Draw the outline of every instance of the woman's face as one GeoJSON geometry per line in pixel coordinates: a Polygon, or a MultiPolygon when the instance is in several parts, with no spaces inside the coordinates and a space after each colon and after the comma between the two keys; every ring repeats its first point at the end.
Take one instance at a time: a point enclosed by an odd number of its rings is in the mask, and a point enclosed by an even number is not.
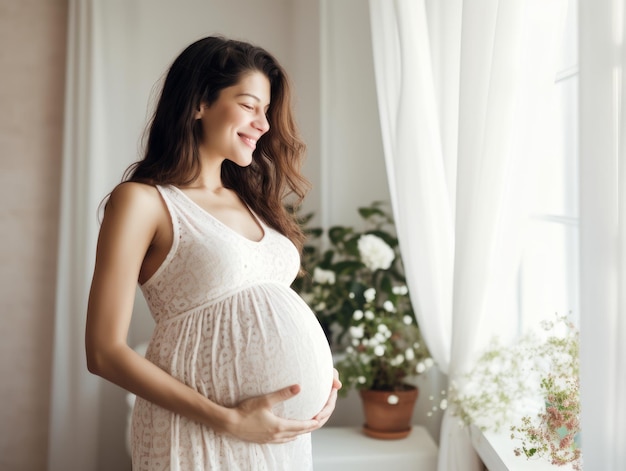
{"type": "Polygon", "coordinates": [[[196,115],[196,119],[201,119],[203,131],[200,147],[201,155],[214,159],[228,159],[242,167],[250,165],[257,141],[270,127],[266,115],[270,102],[270,82],[262,72],[254,71],[243,76],[237,84],[221,90],[217,100],[209,106],[204,103],[196,115]]]}

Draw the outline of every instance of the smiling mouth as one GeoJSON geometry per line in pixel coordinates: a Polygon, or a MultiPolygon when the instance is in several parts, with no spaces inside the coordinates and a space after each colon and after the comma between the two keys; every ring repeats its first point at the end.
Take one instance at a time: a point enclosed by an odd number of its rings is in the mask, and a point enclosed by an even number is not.
{"type": "Polygon", "coordinates": [[[244,135],[240,134],[240,137],[244,143],[254,150],[255,148],[256,150],[256,145],[257,141],[244,135]]]}

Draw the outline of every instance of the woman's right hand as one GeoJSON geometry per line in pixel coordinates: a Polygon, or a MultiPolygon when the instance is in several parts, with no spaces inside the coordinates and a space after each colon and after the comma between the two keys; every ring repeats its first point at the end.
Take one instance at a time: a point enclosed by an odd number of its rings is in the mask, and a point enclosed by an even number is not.
{"type": "Polygon", "coordinates": [[[282,418],[273,413],[272,407],[277,404],[293,397],[300,392],[300,387],[296,384],[271,393],[247,399],[233,408],[234,418],[227,428],[227,433],[246,441],[264,444],[270,443],[275,444],[283,443],[295,440],[299,435],[311,432],[321,427],[322,423],[318,420],[296,420],[282,418]]]}

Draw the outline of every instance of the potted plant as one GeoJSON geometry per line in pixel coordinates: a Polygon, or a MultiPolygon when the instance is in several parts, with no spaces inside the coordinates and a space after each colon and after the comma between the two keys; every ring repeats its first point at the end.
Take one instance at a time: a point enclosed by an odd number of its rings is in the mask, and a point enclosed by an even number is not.
{"type": "Polygon", "coordinates": [[[410,421],[417,396],[417,388],[408,381],[426,371],[433,363],[418,327],[404,277],[397,239],[393,234],[393,220],[380,202],[376,202],[368,207],[359,208],[359,213],[364,220],[365,230],[359,231],[351,227],[335,226],[328,230],[328,245],[325,250],[321,250],[323,231],[314,228],[307,231],[313,241],[304,248],[304,268],[312,276],[299,280],[296,288],[317,314],[335,349],[341,351],[340,358],[336,365],[344,386],[340,392],[344,397],[351,388],[359,390],[363,402],[366,419],[364,430],[366,434],[380,438],[401,438],[411,432],[410,421]],[[402,417],[386,425],[377,425],[376,418],[386,419],[392,418],[397,411],[402,417]]]}

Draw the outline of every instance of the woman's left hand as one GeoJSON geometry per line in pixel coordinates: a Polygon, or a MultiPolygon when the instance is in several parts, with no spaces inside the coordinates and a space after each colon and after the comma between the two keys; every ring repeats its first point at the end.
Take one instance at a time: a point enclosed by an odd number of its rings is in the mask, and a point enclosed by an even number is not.
{"type": "Polygon", "coordinates": [[[339,379],[338,371],[334,368],[333,375],[333,382],[329,398],[327,402],[323,408],[313,419],[320,421],[320,427],[324,425],[329,419],[333,411],[334,411],[337,399],[338,391],[342,386],[342,384],[339,379]]]}

